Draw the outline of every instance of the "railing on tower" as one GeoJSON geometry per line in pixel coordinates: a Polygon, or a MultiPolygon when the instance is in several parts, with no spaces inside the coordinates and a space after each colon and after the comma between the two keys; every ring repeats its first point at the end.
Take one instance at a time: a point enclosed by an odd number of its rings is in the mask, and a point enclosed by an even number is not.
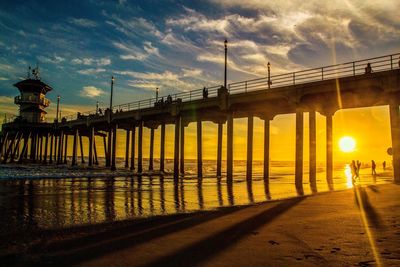
{"type": "MultiPolygon", "coordinates": [[[[321,81],[353,76],[365,75],[367,63],[371,64],[372,72],[378,72],[400,68],[400,53],[390,55],[382,56],[345,63],[298,71],[290,73],[275,75],[270,76],[271,83],[269,88],[271,89],[321,81]]],[[[231,83],[227,86],[230,94],[246,93],[256,91],[268,89],[268,77],[261,78],[231,83]]],[[[151,108],[156,106],[156,97],[129,103],[113,106],[113,113],[117,112],[146,109],[151,108]]],[[[170,95],[173,101],[178,101],[179,98],[183,102],[189,102],[203,99],[203,89],[191,90],[193,91],[179,93],[170,95]]],[[[85,118],[104,115],[104,111],[100,115],[97,110],[88,112],[80,113],[81,118],[85,118]]],[[[217,97],[217,92],[221,85],[206,88],[208,92],[208,97],[217,97]]],[[[75,114],[63,117],[68,121],[77,119],[78,114],[75,114]]],[[[167,96],[157,98],[158,100],[163,99],[165,104],[167,96]]]]}

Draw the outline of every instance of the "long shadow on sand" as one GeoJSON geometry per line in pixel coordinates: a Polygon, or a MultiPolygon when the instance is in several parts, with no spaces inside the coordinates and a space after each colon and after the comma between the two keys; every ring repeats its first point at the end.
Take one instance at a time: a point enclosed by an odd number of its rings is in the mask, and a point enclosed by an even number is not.
{"type": "Polygon", "coordinates": [[[224,250],[228,248],[257,229],[271,222],[280,215],[286,212],[286,211],[300,203],[305,198],[297,198],[287,200],[269,209],[265,210],[218,233],[188,246],[172,254],[156,260],[149,264],[144,264],[147,266],[193,266],[208,260],[224,250]]]}
{"type": "Polygon", "coordinates": [[[101,232],[84,236],[80,238],[75,238],[68,240],[50,243],[45,247],[40,247],[35,250],[36,254],[47,254],[38,259],[40,265],[52,265],[57,262],[57,265],[70,265],[83,263],[88,260],[114,252],[122,249],[131,248],[169,234],[189,228],[202,223],[228,215],[248,207],[245,206],[241,207],[229,207],[216,212],[200,212],[192,215],[184,214],[162,217],[142,221],[137,223],[128,221],[126,226],[112,227],[101,232]]]}
{"type": "MultiPolygon", "coordinates": [[[[370,202],[366,188],[359,186],[355,186],[354,188],[354,192],[355,200],[356,204],[360,210],[360,212],[362,212],[365,214],[369,224],[375,228],[379,228],[383,227],[380,216],[370,202]]],[[[375,193],[379,193],[379,191],[374,186],[370,186],[367,188],[371,189],[371,191],[375,193]]]]}

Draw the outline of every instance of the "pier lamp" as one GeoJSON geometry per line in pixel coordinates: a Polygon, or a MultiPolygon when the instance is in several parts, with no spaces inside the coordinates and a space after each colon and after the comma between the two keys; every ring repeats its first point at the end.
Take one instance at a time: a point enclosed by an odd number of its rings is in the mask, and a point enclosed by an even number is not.
{"type": "Polygon", "coordinates": [[[112,113],[113,96],[113,91],[114,83],[115,79],[113,75],[111,78],[111,87],[110,102],[110,123],[111,121],[112,115],[113,111],[112,113]]]}
{"type": "Polygon", "coordinates": [[[270,67],[271,65],[269,61],[267,65],[268,73],[268,89],[270,89],[272,82],[271,82],[270,67]]]}
{"type": "Polygon", "coordinates": [[[227,46],[228,42],[227,39],[225,39],[224,44],[225,56],[225,60],[224,75],[224,86],[226,89],[227,83],[227,46]]]}
{"type": "Polygon", "coordinates": [[[158,101],[159,89],[157,86],[156,91],[156,103],[158,101]]]}

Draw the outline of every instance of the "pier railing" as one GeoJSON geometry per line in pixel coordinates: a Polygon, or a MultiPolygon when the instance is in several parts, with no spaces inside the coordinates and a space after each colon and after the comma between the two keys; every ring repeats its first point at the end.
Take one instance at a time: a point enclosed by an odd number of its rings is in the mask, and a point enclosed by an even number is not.
{"type": "MultiPolygon", "coordinates": [[[[396,69],[400,69],[400,53],[366,59],[344,63],[299,71],[283,74],[275,75],[249,80],[231,83],[227,87],[230,94],[236,94],[262,90],[273,89],[288,86],[293,86],[301,84],[316,82],[333,79],[353,76],[364,75],[368,71],[366,68],[368,63],[370,64],[372,73],[396,69]]],[[[142,100],[124,104],[113,106],[113,113],[117,112],[146,109],[176,101],[189,102],[205,98],[203,92],[204,88],[195,90],[173,94],[161,97],[142,100]]],[[[205,88],[207,92],[207,97],[217,97],[217,92],[221,85],[205,88]]],[[[103,111],[97,110],[80,113],[80,116],[87,117],[104,115],[103,111]]],[[[78,114],[75,114],[64,117],[67,121],[78,119],[78,114]]]]}

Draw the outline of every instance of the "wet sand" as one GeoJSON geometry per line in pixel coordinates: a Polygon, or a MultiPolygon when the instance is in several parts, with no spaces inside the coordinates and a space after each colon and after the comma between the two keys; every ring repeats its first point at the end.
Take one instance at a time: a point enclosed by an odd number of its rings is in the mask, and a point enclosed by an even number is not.
{"type": "Polygon", "coordinates": [[[280,266],[348,266],[352,265],[365,266],[374,265],[395,266],[400,264],[400,185],[393,184],[377,185],[352,189],[245,206],[222,208],[216,211],[200,212],[189,214],[180,214],[108,223],[57,230],[21,229],[20,234],[9,236],[3,233],[0,263],[5,266],[16,265],[73,265],[96,266],[280,266]]]}

